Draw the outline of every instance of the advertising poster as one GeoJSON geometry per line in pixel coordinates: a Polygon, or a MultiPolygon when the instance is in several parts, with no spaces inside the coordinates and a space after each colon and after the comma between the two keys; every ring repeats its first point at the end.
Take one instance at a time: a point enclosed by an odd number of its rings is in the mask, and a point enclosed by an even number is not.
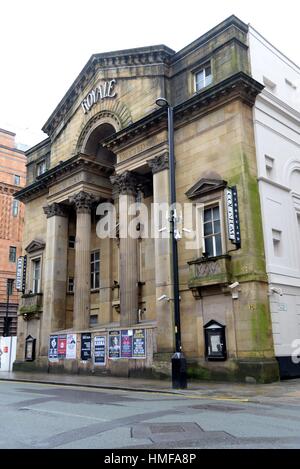
{"type": "Polygon", "coordinates": [[[137,329],[133,331],[133,350],[132,357],[135,358],[145,358],[146,356],[146,338],[145,329],[137,329]]]}
{"type": "Polygon", "coordinates": [[[67,337],[66,335],[60,335],[62,336],[58,336],[58,357],[59,359],[63,359],[66,357],[66,353],[67,337]]]}
{"type": "Polygon", "coordinates": [[[133,331],[131,330],[122,330],[121,333],[121,358],[131,358],[133,350],[132,349],[133,341],[132,343],[133,331]]]}
{"type": "Polygon", "coordinates": [[[86,361],[90,359],[91,357],[91,334],[89,333],[82,333],[81,336],[81,359],[82,361],[86,361]]]}
{"type": "Polygon", "coordinates": [[[66,354],[66,358],[69,359],[76,359],[76,334],[68,334],[67,337],[66,354]]]}
{"type": "Polygon", "coordinates": [[[109,334],[109,358],[112,359],[116,359],[120,358],[120,331],[110,331],[109,334]]]}
{"type": "Polygon", "coordinates": [[[48,357],[50,361],[58,361],[58,337],[56,336],[50,336],[49,344],[49,348],[48,357]]]}
{"type": "Polygon", "coordinates": [[[95,336],[94,339],[94,361],[95,365],[102,365],[104,366],[106,362],[106,336],[95,336]]]}

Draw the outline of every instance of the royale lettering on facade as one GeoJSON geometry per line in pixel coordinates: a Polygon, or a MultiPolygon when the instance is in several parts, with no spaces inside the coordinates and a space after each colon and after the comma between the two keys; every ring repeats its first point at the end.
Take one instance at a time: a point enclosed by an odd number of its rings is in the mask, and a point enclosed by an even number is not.
{"type": "Polygon", "coordinates": [[[99,85],[88,94],[86,98],[82,101],[81,106],[85,114],[93,107],[93,105],[102,100],[106,98],[113,98],[117,96],[117,94],[114,90],[116,84],[116,80],[112,78],[112,80],[104,82],[104,83],[99,85]]]}

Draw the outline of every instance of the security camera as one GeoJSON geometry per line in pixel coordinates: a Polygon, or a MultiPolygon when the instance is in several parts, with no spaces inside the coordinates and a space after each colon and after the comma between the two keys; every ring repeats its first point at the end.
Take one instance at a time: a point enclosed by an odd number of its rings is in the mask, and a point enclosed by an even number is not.
{"type": "Polygon", "coordinates": [[[270,291],[279,295],[279,296],[283,296],[283,292],[282,289],[273,287],[272,288],[271,286],[270,291]]]}
{"type": "Polygon", "coordinates": [[[234,282],[233,284],[229,285],[229,288],[232,289],[237,288],[239,286],[239,282],[234,282]]]}
{"type": "Polygon", "coordinates": [[[166,295],[162,295],[162,296],[158,298],[158,301],[169,300],[169,297],[166,295]]]}

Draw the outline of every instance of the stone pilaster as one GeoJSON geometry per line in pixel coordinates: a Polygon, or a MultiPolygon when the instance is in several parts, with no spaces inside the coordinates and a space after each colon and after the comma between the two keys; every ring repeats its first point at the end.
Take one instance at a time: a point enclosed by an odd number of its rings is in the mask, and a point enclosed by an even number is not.
{"type": "Polygon", "coordinates": [[[119,194],[119,212],[120,234],[120,322],[121,326],[130,326],[137,323],[138,299],[138,280],[137,257],[137,240],[129,236],[127,229],[133,216],[128,215],[128,209],[130,205],[135,203],[137,180],[133,173],[127,171],[122,174],[111,178],[114,188],[119,194]]]}
{"type": "Polygon", "coordinates": [[[73,330],[83,330],[89,328],[90,308],[90,269],[91,241],[91,209],[92,205],[95,200],[94,196],[88,193],[82,191],[70,198],[70,202],[74,203],[77,214],[76,231],[75,254],[74,302],[73,325],[73,330]]]}
{"type": "Polygon", "coordinates": [[[100,311],[99,324],[102,325],[112,322],[112,259],[112,244],[113,240],[109,237],[101,239],[100,262],[100,288],[99,293],[100,307],[100,311]]]}
{"type": "Polygon", "coordinates": [[[46,240],[44,277],[43,286],[43,309],[41,333],[41,355],[44,356],[48,354],[49,335],[54,331],[60,330],[65,328],[66,294],[67,270],[68,234],[68,218],[66,206],[55,203],[43,208],[47,218],[47,231],[46,240]]]}
{"type": "MultiPolygon", "coordinates": [[[[156,233],[155,238],[155,264],[156,304],[157,330],[157,347],[158,353],[174,352],[174,338],[175,336],[174,323],[173,301],[162,300],[161,302],[157,300],[164,295],[170,298],[173,298],[171,261],[171,242],[170,238],[166,237],[166,232],[156,233]]],[[[154,203],[159,205],[164,213],[162,219],[167,223],[165,216],[169,203],[170,198],[169,189],[169,173],[168,154],[163,154],[147,162],[153,173],[153,199],[154,203]]],[[[164,227],[159,226],[158,213],[156,213],[154,220],[155,227],[159,229],[164,227]]]]}

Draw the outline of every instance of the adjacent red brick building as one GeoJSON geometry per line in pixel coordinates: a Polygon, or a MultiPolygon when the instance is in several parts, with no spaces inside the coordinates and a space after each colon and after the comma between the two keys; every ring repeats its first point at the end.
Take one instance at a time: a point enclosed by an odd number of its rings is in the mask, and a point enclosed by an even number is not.
{"type": "Polygon", "coordinates": [[[16,336],[17,312],[19,295],[15,288],[16,268],[16,263],[17,259],[21,254],[22,233],[24,221],[24,205],[14,199],[14,193],[21,188],[25,186],[26,180],[26,157],[24,152],[15,148],[15,134],[6,130],[0,129],[0,335],[3,335],[3,326],[8,304],[8,316],[12,318],[10,333],[16,336]],[[7,302],[7,286],[9,282],[10,290],[9,302],[7,302]]]}

